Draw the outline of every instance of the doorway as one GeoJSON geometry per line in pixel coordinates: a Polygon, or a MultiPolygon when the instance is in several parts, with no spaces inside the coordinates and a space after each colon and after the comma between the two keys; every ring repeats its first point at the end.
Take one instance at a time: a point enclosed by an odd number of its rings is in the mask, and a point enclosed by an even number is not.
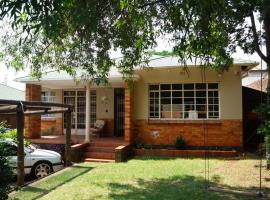
{"type": "Polygon", "coordinates": [[[124,94],[124,88],[115,88],[114,91],[114,136],[119,137],[124,136],[124,132],[125,108],[124,101],[125,103],[124,94]]]}

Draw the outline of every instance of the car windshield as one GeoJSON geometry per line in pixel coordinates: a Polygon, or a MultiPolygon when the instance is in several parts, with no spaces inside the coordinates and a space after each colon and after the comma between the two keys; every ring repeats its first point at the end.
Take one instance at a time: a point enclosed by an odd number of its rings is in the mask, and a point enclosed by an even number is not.
{"type": "Polygon", "coordinates": [[[25,147],[25,152],[26,150],[29,154],[30,153],[34,152],[36,148],[32,145],[28,145],[26,146],[25,147]]]}

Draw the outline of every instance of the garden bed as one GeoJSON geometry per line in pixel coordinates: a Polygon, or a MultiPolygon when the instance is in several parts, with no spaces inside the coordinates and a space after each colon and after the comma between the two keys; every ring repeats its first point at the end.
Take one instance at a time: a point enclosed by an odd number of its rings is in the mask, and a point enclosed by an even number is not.
{"type": "Polygon", "coordinates": [[[137,156],[159,156],[178,157],[203,157],[206,155],[210,157],[235,157],[239,155],[239,154],[240,153],[235,150],[192,150],[186,150],[166,149],[134,149],[134,155],[137,156]]]}

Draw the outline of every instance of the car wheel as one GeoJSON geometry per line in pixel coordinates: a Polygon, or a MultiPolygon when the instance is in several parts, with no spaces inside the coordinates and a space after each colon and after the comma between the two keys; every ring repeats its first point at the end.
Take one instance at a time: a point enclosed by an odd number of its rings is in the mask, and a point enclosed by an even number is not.
{"type": "Polygon", "coordinates": [[[53,172],[53,171],[51,163],[43,161],[41,162],[39,162],[34,165],[32,169],[32,176],[36,178],[42,178],[49,175],[49,174],[53,172]]]}

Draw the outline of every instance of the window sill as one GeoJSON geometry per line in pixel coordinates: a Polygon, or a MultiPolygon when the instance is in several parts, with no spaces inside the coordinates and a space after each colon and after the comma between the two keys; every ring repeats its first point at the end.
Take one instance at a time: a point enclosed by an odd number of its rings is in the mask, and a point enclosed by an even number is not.
{"type": "Polygon", "coordinates": [[[148,119],[148,124],[201,124],[205,123],[210,124],[221,124],[221,120],[219,119],[214,120],[210,119],[200,120],[188,120],[190,119],[184,120],[171,120],[163,119],[165,120],[161,119],[148,119]]]}

